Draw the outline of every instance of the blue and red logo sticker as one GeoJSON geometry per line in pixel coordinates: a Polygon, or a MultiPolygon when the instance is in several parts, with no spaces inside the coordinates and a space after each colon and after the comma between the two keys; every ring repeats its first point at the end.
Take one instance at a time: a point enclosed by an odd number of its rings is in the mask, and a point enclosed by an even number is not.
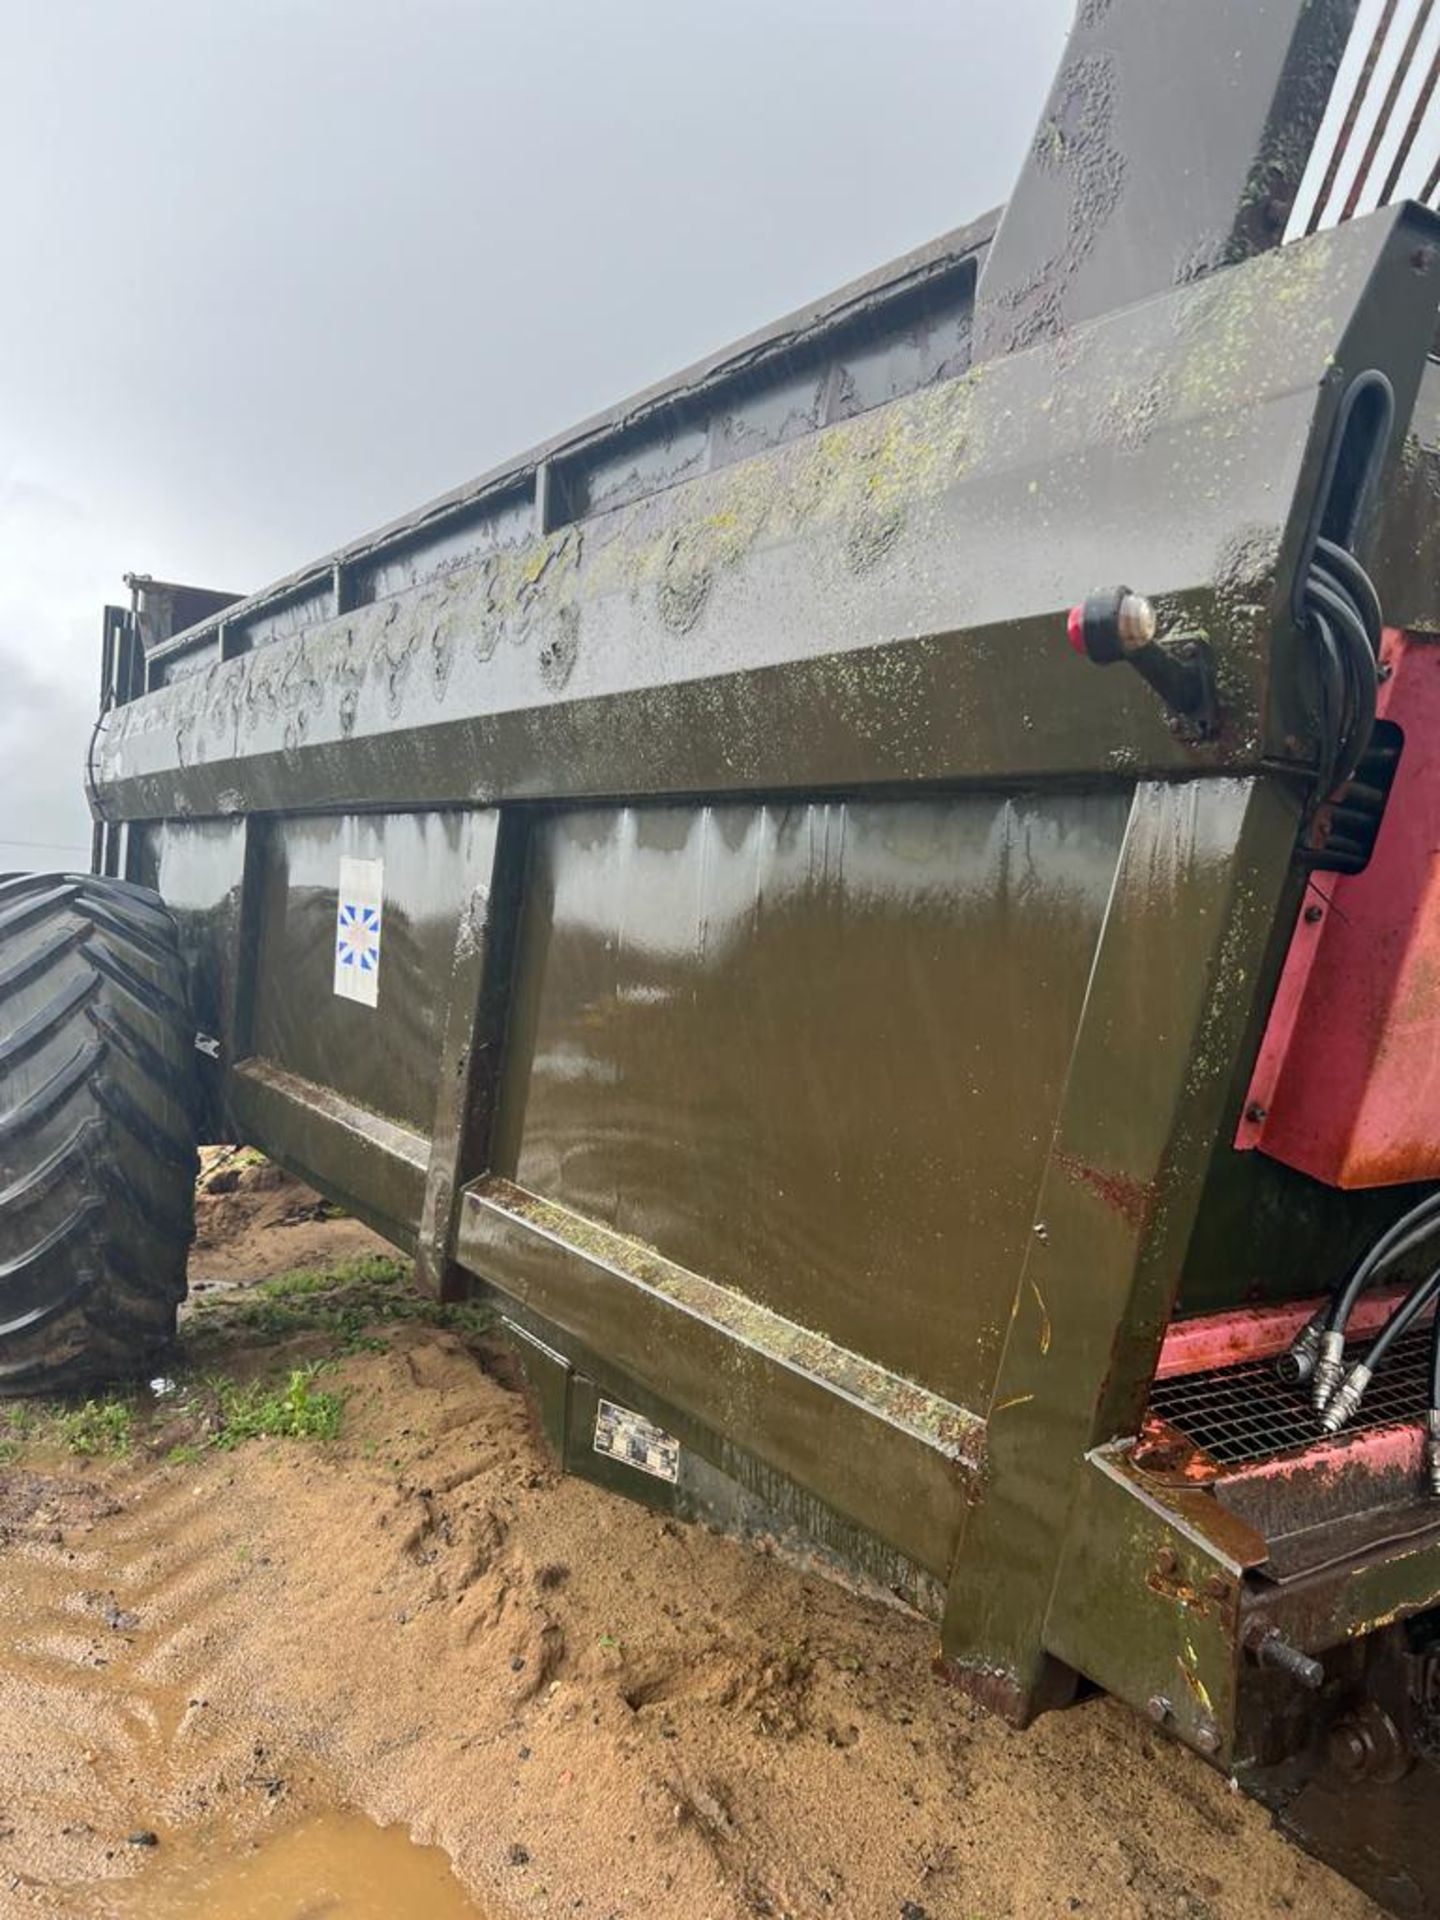
{"type": "Polygon", "coordinates": [[[339,863],[335,937],[334,994],[373,1008],[377,1005],[383,919],[383,863],[342,857],[339,863]]]}
{"type": "Polygon", "coordinates": [[[380,946],[380,909],[354,902],[341,902],[337,916],[337,963],[344,967],[355,967],[364,972],[378,971],[380,946]]]}

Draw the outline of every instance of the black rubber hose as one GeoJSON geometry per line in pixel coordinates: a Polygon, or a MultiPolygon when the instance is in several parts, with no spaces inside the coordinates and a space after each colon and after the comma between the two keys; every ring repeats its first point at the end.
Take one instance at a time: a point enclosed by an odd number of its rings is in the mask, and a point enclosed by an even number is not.
{"type": "Polygon", "coordinates": [[[1322,759],[1317,771],[1317,789],[1322,797],[1335,792],[1341,745],[1347,734],[1347,678],[1340,651],[1326,616],[1311,610],[1311,628],[1320,656],[1320,702],[1319,729],[1322,742],[1322,759]]]}
{"type": "Polygon", "coordinates": [[[1424,1310],[1440,1293],[1440,1268],[1436,1268],[1426,1279],[1417,1285],[1394,1312],[1363,1358],[1363,1364],[1372,1373],[1378,1369],[1394,1343],[1417,1319],[1424,1310]]]}
{"type": "Polygon", "coordinates": [[[1378,659],[1383,631],[1383,614],[1377,590],[1364,568],[1349,550],[1322,537],[1317,539],[1315,552],[1324,567],[1343,582],[1345,589],[1357,603],[1373,654],[1378,659]]]}
{"type": "Polygon", "coordinates": [[[1440,1230],[1440,1193],[1428,1196],[1395,1222],[1370,1248],[1353,1270],[1348,1280],[1336,1290],[1326,1322],[1328,1328],[1343,1331],[1360,1294],[1377,1274],[1440,1230]]]}
{"type": "Polygon", "coordinates": [[[1336,751],[1338,769],[1326,794],[1339,793],[1364,757],[1375,726],[1375,704],[1379,682],[1371,647],[1359,609],[1323,566],[1312,566],[1306,596],[1310,617],[1340,654],[1346,687],[1346,716],[1336,751]]]}
{"type": "Polygon", "coordinates": [[[1310,628],[1321,655],[1321,733],[1325,741],[1318,782],[1321,800],[1337,799],[1356,771],[1374,732],[1378,685],[1378,655],[1383,633],[1383,617],[1378,595],[1363,567],[1346,549],[1322,537],[1316,543],[1306,577],[1304,602],[1310,628]]]}
{"type": "Polygon", "coordinates": [[[1362,615],[1355,601],[1343,589],[1338,579],[1317,564],[1312,570],[1306,595],[1313,620],[1328,622],[1341,648],[1348,693],[1346,772],[1337,785],[1341,785],[1356,771],[1374,728],[1378,683],[1376,660],[1362,615]]]}

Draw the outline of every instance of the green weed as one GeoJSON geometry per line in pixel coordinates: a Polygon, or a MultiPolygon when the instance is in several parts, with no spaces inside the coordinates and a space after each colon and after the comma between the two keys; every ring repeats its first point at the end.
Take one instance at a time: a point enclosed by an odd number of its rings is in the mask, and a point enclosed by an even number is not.
{"type": "Polygon", "coordinates": [[[385,1341],[372,1329],[400,1323],[421,1324],[479,1334],[494,1321],[489,1309],[469,1303],[441,1304],[412,1291],[410,1263],[381,1253],[352,1257],[327,1269],[299,1268],[257,1283],[239,1302],[232,1298],[199,1308],[191,1317],[182,1336],[194,1347],[212,1336],[217,1324],[278,1339],[304,1334],[320,1334],[332,1341],[338,1354],[385,1350],[385,1341]]]}
{"type": "Polygon", "coordinates": [[[39,1411],[30,1403],[19,1402],[0,1406],[0,1465],[11,1463],[20,1456],[26,1444],[34,1435],[39,1423],[39,1411]]]}
{"type": "MultiPolygon", "coordinates": [[[[491,1309],[474,1303],[438,1303],[413,1291],[409,1262],[384,1254],[367,1254],[344,1260],[329,1268],[298,1268],[258,1283],[243,1293],[199,1300],[181,1327],[181,1346],[187,1357],[165,1409],[193,1429],[165,1452],[170,1464],[189,1465],[213,1449],[231,1449],[253,1438],[331,1439],[339,1432],[345,1394],[324,1388],[317,1376],[339,1359],[364,1351],[384,1351],[386,1330],[407,1322],[479,1335],[494,1323],[491,1309]],[[277,1337],[320,1335],[327,1357],[275,1377],[241,1384],[224,1373],[225,1350],[237,1334],[277,1337]]],[[[144,1403],[116,1393],[71,1404],[0,1403],[0,1466],[18,1458],[31,1443],[53,1444],[84,1457],[128,1455],[139,1439],[144,1403]]]]}
{"type": "Polygon", "coordinates": [[[134,1425],[134,1405],[128,1400],[112,1396],[100,1400],[88,1399],[76,1407],[58,1407],[52,1411],[54,1437],[69,1451],[84,1457],[127,1454],[131,1449],[134,1425]]]}
{"type": "Polygon", "coordinates": [[[226,1450],[254,1438],[332,1439],[339,1432],[345,1396],[316,1386],[317,1365],[291,1370],[282,1385],[258,1381],[241,1385],[225,1379],[213,1383],[219,1404],[219,1426],[212,1439],[212,1445],[226,1450]]]}
{"type": "Polygon", "coordinates": [[[411,1265],[402,1259],[384,1254],[365,1254],[351,1257],[325,1269],[299,1268],[258,1282],[251,1292],[262,1299],[278,1300],[356,1288],[389,1290],[407,1284],[411,1276],[411,1265]]]}

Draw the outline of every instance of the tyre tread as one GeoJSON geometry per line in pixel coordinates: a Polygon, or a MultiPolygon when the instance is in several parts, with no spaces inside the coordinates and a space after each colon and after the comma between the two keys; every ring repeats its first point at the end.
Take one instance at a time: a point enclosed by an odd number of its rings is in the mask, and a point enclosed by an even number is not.
{"type": "Polygon", "coordinates": [[[157,894],[120,881],[75,873],[0,877],[0,1393],[53,1393],[133,1374],[151,1363],[172,1338],[193,1222],[197,1098],[193,1023],[175,923],[157,894]]]}

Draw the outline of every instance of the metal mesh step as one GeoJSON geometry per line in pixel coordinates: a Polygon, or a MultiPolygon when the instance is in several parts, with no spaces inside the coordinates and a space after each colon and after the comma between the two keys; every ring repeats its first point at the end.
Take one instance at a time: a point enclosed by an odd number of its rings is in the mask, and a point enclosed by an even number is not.
{"type": "MultiPolygon", "coordinates": [[[[1219,1465],[1238,1465],[1314,1444],[1326,1437],[1309,1399],[1309,1385],[1290,1387],[1279,1381],[1271,1359],[1157,1381],[1152,1388],[1150,1412],[1177,1430],[1219,1465]]],[[[1343,1431],[1346,1435],[1424,1419],[1427,1407],[1431,1328],[1427,1323],[1402,1335],[1374,1379],[1356,1416],[1343,1431]]],[[[1369,1340],[1352,1343],[1347,1350],[1347,1363],[1362,1357],[1369,1340]]]]}

